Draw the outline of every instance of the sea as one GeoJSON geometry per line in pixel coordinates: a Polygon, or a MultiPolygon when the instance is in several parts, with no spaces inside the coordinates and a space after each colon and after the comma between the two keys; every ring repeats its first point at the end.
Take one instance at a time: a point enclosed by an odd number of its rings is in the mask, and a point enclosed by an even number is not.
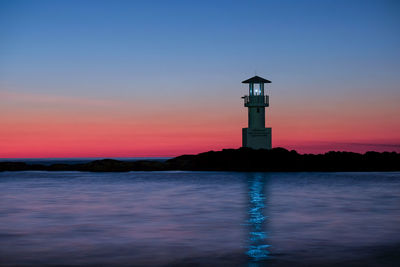
{"type": "Polygon", "coordinates": [[[71,172],[23,171],[19,172],[0,172],[0,266],[339,266],[400,266],[400,172],[340,172],[254,173],[232,172],[194,172],[184,171],[107,173],[71,172]]]}

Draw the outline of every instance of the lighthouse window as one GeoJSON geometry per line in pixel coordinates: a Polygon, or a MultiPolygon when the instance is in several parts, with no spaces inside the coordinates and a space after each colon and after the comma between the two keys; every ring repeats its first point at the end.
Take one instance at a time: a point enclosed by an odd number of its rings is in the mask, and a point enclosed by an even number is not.
{"type": "Polygon", "coordinates": [[[252,97],[252,95],[257,96],[258,96],[262,95],[263,91],[263,84],[254,84],[250,83],[249,88],[249,93],[252,97]]]}

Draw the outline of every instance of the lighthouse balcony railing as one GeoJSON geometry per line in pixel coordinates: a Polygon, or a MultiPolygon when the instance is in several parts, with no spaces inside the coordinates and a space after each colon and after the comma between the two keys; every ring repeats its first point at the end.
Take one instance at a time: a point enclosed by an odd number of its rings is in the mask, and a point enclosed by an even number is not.
{"type": "Polygon", "coordinates": [[[269,96],[267,95],[256,95],[250,96],[246,95],[242,98],[244,98],[244,103],[245,107],[249,107],[254,106],[254,107],[259,106],[269,107],[269,96]]]}

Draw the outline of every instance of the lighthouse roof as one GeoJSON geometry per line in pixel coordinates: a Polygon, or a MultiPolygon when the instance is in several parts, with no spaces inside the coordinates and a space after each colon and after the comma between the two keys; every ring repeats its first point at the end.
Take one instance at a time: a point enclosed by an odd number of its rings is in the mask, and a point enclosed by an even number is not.
{"type": "Polygon", "coordinates": [[[261,83],[270,83],[272,82],[268,80],[258,76],[255,76],[251,78],[241,82],[244,83],[248,83],[246,84],[252,83],[256,83],[254,84],[261,83]]]}

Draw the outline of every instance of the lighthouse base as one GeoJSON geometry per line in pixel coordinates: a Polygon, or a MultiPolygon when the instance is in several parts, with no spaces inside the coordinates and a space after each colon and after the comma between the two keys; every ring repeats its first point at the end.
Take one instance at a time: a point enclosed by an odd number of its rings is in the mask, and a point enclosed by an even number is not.
{"type": "Polygon", "coordinates": [[[271,128],[257,129],[243,128],[242,131],[242,146],[254,149],[271,149],[272,145],[271,138],[271,128]]]}

